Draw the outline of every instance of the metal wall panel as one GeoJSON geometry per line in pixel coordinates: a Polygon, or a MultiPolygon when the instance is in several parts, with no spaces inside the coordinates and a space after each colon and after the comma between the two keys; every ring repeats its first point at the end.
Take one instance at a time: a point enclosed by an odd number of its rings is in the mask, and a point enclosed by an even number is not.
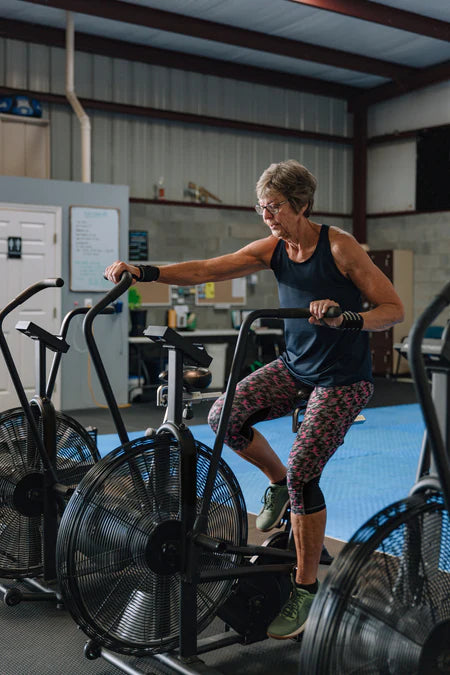
{"type": "MultiPolygon", "coordinates": [[[[271,163],[286,158],[296,158],[308,166],[320,179],[315,208],[326,211],[349,212],[351,208],[351,194],[349,179],[351,175],[351,152],[345,147],[309,142],[279,140],[236,131],[209,129],[158,121],[134,120],[94,112],[90,117],[92,132],[93,181],[104,183],[129,184],[132,197],[153,198],[156,184],[160,176],[164,177],[166,198],[176,200],[188,199],[186,190],[189,180],[202,185],[227,204],[252,205],[255,199],[254,186],[259,174],[271,163]]],[[[56,178],[68,180],[80,180],[80,133],[78,123],[71,111],[60,106],[50,106],[52,137],[52,175],[56,178]]]]}
{"type": "Polygon", "coordinates": [[[112,158],[113,136],[113,119],[95,115],[91,117],[91,136],[92,158],[92,180],[95,182],[109,184],[113,182],[112,175],[112,158]]]}
{"type": "Polygon", "coordinates": [[[13,40],[5,39],[5,45],[3,65],[2,82],[7,86],[15,88],[28,88],[28,46],[24,43],[13,40]]]}
{"type": "MultiPolygon", "coordinates": [[[[65,90],[65,53],[60,48],[49,48],[50,54],[50,92],[56,94],[64,94],[65,90]]],[[[75,80],[75,86],[77,83],[75,80]]]]}
{"type": "Polygon", "coordinates": [[[48,91],[50,84],[50,51],[45,45],[30,44],[28,51],[28,73],[27,80],[29,89],[33,91],[48,91]]]}
{"type": "MultiPolygon", "coordinates": [[[[113,59],[112,64],[112,89],[110,98],[116,102],[123,103],[128,103],[133,100],[132,92],[134,87],[138,86],[140,83],[134,82],[133,73],[133,63],[120,59],[113,59]]],[[[95,93],[93,97],[97,97],[95,93]]]]}
{"type": "Polygon", "coordinates": [[[416,139],[404,139],[391,144],[382,144],[369,147],[367,163],[368,179],[367,202],[367,210],[368,214],[415,210],[416,182],[416,139]]]}
{"type": "MultiPolygon", "coordinates": [[[[135,197],[153,198],[159,177],[163,177],[167,200],[189,199],[185,192],[189,180],[203,186],[227,204],[252,205],[255,199],[255,183],[260,174],[271,163],[295,157],[320,178],[315,208],[320,210],[351,213],[351,150],[346,146],[325,142],[299,139],[116,114],[88,110],[92,131],[92,181],[130,185],[130,194],[135,197]]],[[[351,122],[344,101],[321,96],[188,72],[91,54],[75,52],[75,89],[78,96],[133,105],[152,107],[309,131],[345,135],[351,134],[351,122]]],[[[65,94],[65,50],[59,49],[0,39],[0,84],[11,87],[65,94]]],[[[68,106],[50,104],[43,111],[51,120],[52,177],[58,179],[81,180],[80,124],[68,106]]]]}
{"type": "Polygon", "coordinates": [[[50,143],[51,163],[51,174],[52,178],[63,180],[79,180],[79,176],[72,177],[72,129],[74,118],[73,114],[68,107],[64,108],[61,106],[52,106],[48,108],[48,115],[50,122],[51,139],[50,143]]]}
{"type": "Polygon", "coordinates": [[[407,93],[403,96],[394,98],[371,106],[368,111],[368,132],[370,136],[389,134],[413,129],[444,125],[449,124],[450,110],[450,81],[446,81],[407,93]]]}

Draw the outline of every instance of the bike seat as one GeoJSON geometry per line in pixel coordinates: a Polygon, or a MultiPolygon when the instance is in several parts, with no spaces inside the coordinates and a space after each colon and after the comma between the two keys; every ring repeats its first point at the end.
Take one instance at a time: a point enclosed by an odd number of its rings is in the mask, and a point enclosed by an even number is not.
{"type": "MultiPolygon", "coordinates": [[[[188,392],[199,391],[207,388],[210,384],[212,379],[212,372],[206,368],[200,367],[185,367],[183,370],[183,385],[188,392]]],[[[159,380],[165,383],[168,381],[168,371],[164,370],[159,375],[159,380]]]]}
{"type": "Polygon", "coordinates": [[[307,385],[306,384],[302,384],[299,388],[297,392],[297,399],[300,401],[307,401],[309,398],[314,388],[307,385]]]}
{"type": "Polygon", "coordinates": [[[299,388],[297,392],[297,404],[292,413],[292,432],[297,433],[300,425],[299,420],[299,416],[306,408],[308,400],[313,390],[313,387],[309,387],[308,385],[302,384],[299,388]]]}

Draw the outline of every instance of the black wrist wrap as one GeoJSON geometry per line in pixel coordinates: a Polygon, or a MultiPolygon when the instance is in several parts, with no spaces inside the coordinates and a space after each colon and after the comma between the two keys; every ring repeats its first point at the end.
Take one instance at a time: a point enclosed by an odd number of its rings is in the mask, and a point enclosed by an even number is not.
{"type": "Polygon", "coordinates": [[[160,275],[160,271],[158,267],[150,265],[139,265],[138,267],[140,271],[140,276],[139,281],[148,282],[156,281],[160,275]]]}
{"type": "Polygon", "coordinates": [[[342,314],[343,320],[339,328],[341,330],[360,331],[363,327],[364,320],[362,316],[358,313],[350,311],[344,311],[342,314]]]}

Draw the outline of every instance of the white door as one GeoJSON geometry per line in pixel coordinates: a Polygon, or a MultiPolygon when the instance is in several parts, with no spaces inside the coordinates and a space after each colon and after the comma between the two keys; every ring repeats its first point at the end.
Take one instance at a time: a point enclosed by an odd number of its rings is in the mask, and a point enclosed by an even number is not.
{"type": "MultiPolygon", "coordinates": [[[[61,207],[52,207],[6,204],[0,203],[0,305],[2,309],[23,290],[34,283],[44,279],[58,277],[61,273],[61,207]],[[21,255],[16,258],[8,256],[8,237],[20,237],[21,255]]],[[[3,330],[15,364],[28,398],[32,397],[36,390],[35,355],[35,341],[14,330],[16,323],[20,320],[32,321],[53,334],[58,334],[61,320],[61,288],[50,288],[39,292],[7,316],[3,324],[3,330]]],[[[2,355],[0,353],[0,412],[19,406],[19,401],[2,355]]],[[[59,408],[60,388],[57,384],[53,398],[54,406],[59,408]]],[[[53,353],[47,350],[47,373],[51,364],[53,353]]]]}

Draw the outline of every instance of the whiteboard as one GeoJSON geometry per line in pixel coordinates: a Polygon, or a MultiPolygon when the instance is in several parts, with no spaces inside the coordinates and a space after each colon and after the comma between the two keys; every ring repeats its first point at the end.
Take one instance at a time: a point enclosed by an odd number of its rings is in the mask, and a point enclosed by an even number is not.
{"type": "Polygon", "coordinates": [[[119,210],[114,208],[108,208],[81,206],[70,206],[70,291],[109,291],[112,285],[102,277],[106,267],[119,258],[119,210]]]}

